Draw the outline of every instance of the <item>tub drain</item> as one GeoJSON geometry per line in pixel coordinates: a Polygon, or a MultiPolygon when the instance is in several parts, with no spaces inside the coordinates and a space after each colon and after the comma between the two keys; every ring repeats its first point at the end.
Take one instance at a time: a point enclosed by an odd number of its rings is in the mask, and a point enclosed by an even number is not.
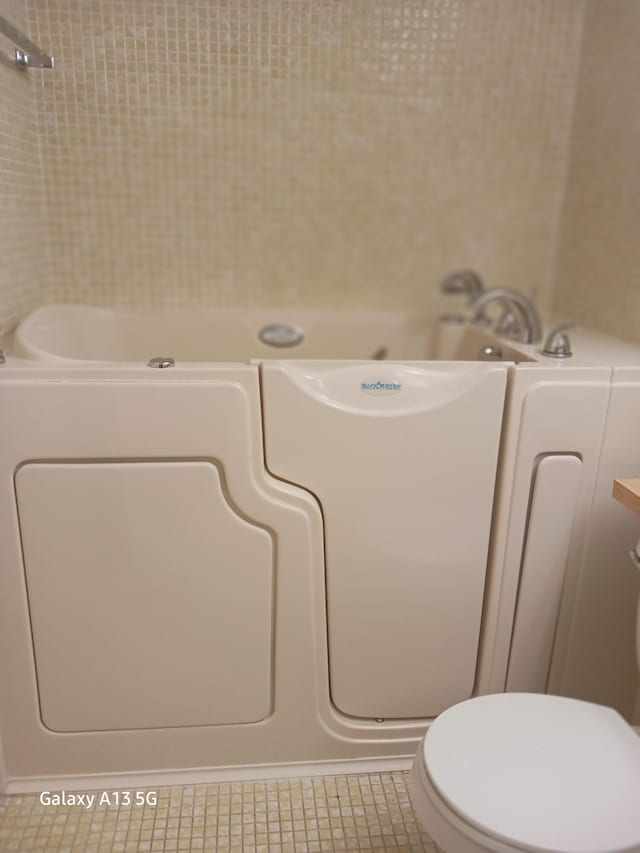
{"type": "Polygon", "coordinates": [[[298,345],[304,340],[304,333],[302,329],[288,324],[271,324],[262,328],[259,333],[259,339],[268,346],[279,347],[290,347],[298,345]]]}

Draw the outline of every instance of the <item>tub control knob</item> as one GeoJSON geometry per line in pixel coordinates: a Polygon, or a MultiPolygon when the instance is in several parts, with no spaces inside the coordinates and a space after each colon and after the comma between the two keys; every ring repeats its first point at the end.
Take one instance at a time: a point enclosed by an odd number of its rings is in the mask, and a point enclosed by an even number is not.
{"type": "Polygon", "coordinates": [[[487,345],[480,349],[477,358],[483,361],[497,361],[503,359],[503,351],[499,346],[487,345]]]}
{"type": "Polygon", "coordinates": [[[154,368],[167,368],[175,366],[175,360],[170,357],[154,357],[149,360],[148,366],[154,368]]]}
{"type": "Polygon", "coordinates": [[[566,333],[567,330],[572,328],[576,325],[572,323],[568,323],[560,326],[553,330],[548,336],[542,350],[542,354],[548,357],[559,358],[568,358],[572,356],[571,346],[569,337],[566,333]]]}

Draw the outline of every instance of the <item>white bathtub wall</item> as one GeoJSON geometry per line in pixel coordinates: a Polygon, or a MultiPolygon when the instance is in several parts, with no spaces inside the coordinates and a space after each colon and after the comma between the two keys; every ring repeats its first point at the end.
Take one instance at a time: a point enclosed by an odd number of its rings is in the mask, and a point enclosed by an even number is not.
{"type": "Polygon", "coordinates": [[[640,145],[640,4],[635,0],[588,0],[585,33],[565,208],[563,213],[557,272],[555,309],[574,320],[640,343],[640,241],[638,233],[640,218],[640,169],[637,162],[640,145]]]}
{"type": "MultiPolygon", "coordinates": [[[[0,35],[0,334],[13,326],[19,319],[42,300],[45,290],[47,259],[45,226],[36,114],[37,75],[51,73],[47,71],[20,72],[13,60],[13,45],[0,35]]],[[[0,0],[0,14],[22,29],[27,30],[25,4],[19,0],[0,0]]]]}
{"type": "Polygon", "coordinates": [[[438,308],[437,280],[460,264],[479,268],[491,284],[534,288],[543,302],[548,297],[565,176],[582,26],[583,0],[268,0],[147,0],[137,3],[106,0],[28,0],[29,23],[35,37],[52,46],[58,64],[55,73],[36,77],[46,199],[50,211],[49,238],[56,251],[49,273],[51,299],[99,304],[402,307],[438,308]]]}

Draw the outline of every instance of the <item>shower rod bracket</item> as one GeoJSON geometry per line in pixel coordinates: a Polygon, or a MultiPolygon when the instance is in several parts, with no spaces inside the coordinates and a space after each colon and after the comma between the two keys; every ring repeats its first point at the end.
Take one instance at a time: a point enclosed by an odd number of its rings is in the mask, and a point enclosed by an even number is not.
{"type": "Polygon", "coordinates": [[[0,15],[0,33],[6,37],[16,45],[15,56],[15,60],[18,67],[23,70],[30,68],[54,68],[54,57],[50,56],[45,53],[34,43],[27,37],[17,29],[4,17],[0,15]]]}

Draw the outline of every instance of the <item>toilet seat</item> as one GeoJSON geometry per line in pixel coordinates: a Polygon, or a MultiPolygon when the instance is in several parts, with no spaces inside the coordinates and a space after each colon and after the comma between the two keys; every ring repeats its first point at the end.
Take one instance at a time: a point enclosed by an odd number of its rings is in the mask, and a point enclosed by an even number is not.
{"type": "Polygon", "coordinates": [[[498,694],[474,698],[446,710],[431,726],[415,761],[413,783],[428,811],[425,827],[436,829],[434,821],[443,821],[443,827],[458,834],[456,843],[449,842],[451,850],[462,853],[484,850],[541,853],[628,853],[640,850],[640,739],[618,713],[602,706],[555,696],[532,694],[498,694]]]}

